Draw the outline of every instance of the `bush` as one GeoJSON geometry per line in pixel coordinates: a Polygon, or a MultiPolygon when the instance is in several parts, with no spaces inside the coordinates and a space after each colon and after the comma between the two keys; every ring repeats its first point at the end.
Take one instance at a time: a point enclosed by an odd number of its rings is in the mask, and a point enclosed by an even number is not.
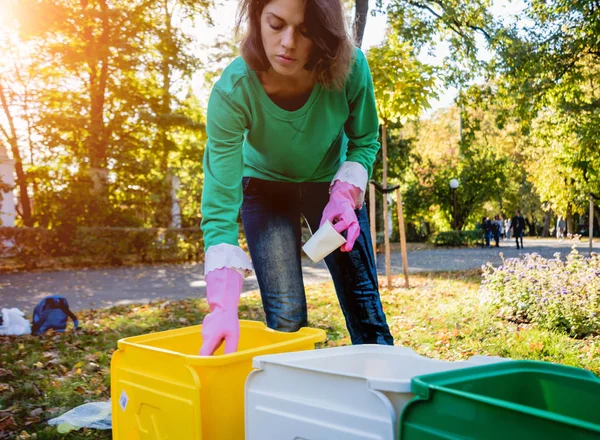
{"type": "Polygon", "coordinates": [[[472,246],[481,243],[482,236],[481,232],[473,230],[468,230],[466,231],[446,231],[435,234],[430,240],[433,244],[440,246],[472,246]]]}
{"type": "Polygon", "coordinates": [[[545,329],[553,329],[565,332],[574,338],[600,332],[600,259],[597,253],[588,258],[583,256],[573,249],[564,262],[560,257],[560,253],[556,253],[553,259],[546,259],[537,254],[525,254],[520,258],[506,259],[500,267],[494,268],[489,264],[483,268],[483,279],[480,291],[481,300],[490,306],[504,319],[520,322],[534,323],[545,329]]]}
{"type": "Polygon", "coordinates": [[[40,228],[16,228],[2,227],[0,231],[0,258],[15,258],[26,268],[40,267],[44,261],[55,259],[72,259],[71,265],[81,266],[92,265],[119,265],[126,261],[133,262],[169,262],[196,261],[200,259],[203,248],[202,234],[199,228],[174,229],[158,228],[118,228],[96,227],[60,228],[52,230],[40,228]]]}

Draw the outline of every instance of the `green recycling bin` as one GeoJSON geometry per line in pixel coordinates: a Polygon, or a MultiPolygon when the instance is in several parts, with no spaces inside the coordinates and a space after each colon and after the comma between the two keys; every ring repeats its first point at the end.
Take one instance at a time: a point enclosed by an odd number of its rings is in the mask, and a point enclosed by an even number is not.
{"type": "Polygon", "coordinates": [[[410,389],[415,396],[403,409],[399,426],[399,440],[477,439],[490,440],[525,440],[540,439],[583,440],[600,439],[600,379],[590,372],[582,369],[537,361],[510,361],[500,363],[413,377],[410,389]]]}

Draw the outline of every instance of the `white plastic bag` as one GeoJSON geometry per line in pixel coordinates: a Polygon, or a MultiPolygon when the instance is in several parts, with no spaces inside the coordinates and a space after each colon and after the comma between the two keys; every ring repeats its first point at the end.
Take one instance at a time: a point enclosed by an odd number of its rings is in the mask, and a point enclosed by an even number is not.
{"type": "Polygon", "coordinates": [[[58,417],[48,421],[49,425],[55,425],[60,433],[65,433],[86,427],[88,428],[104,430],[108,429],[112,429],[111,408],[111,400],[107,402],[102,402],[86,403],[71,410],[58,417]]]}
{"type": "Polygon", "coordinates": [[[0,335],[20,335],[31,334],[31,326],[29,320],[24,318],[24,313],[17,308],[6,309],[8,308],[2,308],[2,315],[3,321],[1,326],[0,324],[0,335]]]}

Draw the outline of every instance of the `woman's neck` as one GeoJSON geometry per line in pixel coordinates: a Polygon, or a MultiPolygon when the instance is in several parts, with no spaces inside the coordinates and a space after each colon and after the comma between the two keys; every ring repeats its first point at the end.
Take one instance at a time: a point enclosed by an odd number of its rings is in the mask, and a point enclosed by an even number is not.
{"type": "Polygon", "coordinates": [[[304,94],[307,90],[311,90],[315,84],[316,81],[312,72],[304,70],[298,75],[293,76],[293,77],[281,75],[271,68],[269,70],[260,72],[258,76],[266,91],[272,93],[288,95],[304,94]]]}

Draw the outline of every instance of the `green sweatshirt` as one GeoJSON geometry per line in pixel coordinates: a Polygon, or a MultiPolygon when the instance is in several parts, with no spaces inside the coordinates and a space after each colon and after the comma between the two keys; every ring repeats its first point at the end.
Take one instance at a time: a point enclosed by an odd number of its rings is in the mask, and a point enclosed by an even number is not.
{"type": "Polygon", "coordinates": [[[254,71],[250,69],[240,56],[228,66],[212,89],[207,112],[207,142],[204,158],[204,178],[201,225],[206,249],[213,245],[224,243],[238,246],[238,214],[243,198],[241,182],[243,176],[275,181],[298,182],[330,182],[344,161],[359,162],[371,176],[375,156],[380,146],[378,142],[378,119],[370,71],[364,54],[358,49],[344,90],[328,90],[317,84],[303,107],[295,111],[283,110],[271,101],[254,71]]]}

